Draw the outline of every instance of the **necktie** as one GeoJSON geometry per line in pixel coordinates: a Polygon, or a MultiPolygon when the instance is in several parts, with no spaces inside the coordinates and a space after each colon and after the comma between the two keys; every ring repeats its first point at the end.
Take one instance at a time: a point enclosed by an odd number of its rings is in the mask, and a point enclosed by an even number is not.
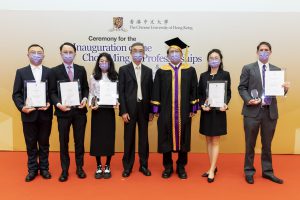
{"type": "Polygon", "coordinates": [[[72,69],[72,66],[67,66],[68,70],[67,72],[69,77],[70,81],[74,81],[73,80],[74,76],[73,78],[73,73],[71,69],[72,69]]]}
{"type": "Polygon", "coordinates": [[[270,105],[271,103],[271,99],[272,101],[271,97],[265,96],[265,79],[266,65],[263,65],[262,70],[263,85],[263,98],[264,96],[263,102],[264,100],[263,104],[266,105],[270,105]]]}

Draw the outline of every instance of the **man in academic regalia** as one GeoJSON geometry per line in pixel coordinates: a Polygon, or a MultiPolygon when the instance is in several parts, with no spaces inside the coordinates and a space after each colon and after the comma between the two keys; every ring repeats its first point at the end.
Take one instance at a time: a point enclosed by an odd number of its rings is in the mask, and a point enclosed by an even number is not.
{"type": "MultiPolygon", "coordinates": [[[[162,174],[162,178],[169,178],[173,172],[172,152],[177,152],[178,155],[176,172],[181,179],[187,179],[187,174],[185,170],[185,166],[187,163],[187,154],[190,150],[191,134],[191,124],[192,118],[197,111],[198,106],[197,91],[197,75],[195,69],[186,63],[182,63],[182,58],[183,56],[182,49],[189,47],[178,38],[169,40],[165,42],[169,47],[167,51],[167,56],[169,60],[169,63],[161,67],[157,71],[155,77],[152,96],[153,111],[158,116],[158,120],[157,124],[158,128],[158,152],[163,154],[163,164],[165,169],[162,174]]],[[[185,59],[187,59],[187,53],[185,53],[185,59]]]]}

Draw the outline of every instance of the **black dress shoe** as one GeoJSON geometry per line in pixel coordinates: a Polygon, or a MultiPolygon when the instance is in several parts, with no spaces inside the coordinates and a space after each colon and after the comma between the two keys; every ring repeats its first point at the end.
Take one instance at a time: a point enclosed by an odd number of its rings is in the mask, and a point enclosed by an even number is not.
{"type": "Polygon", "coordinates": [[[78,168],[76,171],[76,173],[78,177],[78,178],[82,179],[86,178],[86,174],[82,168],[78,168]]]}
{"type": "MultiPolygon", "coordinates": [[[[202,174],[202,177],[208,177],[209,174],[206,172],[202,174]]],[[[214,172],[215,176],[218,170],[216,169],[218,168],[215,168],[214,172]]]]}
{"type": "Polygon", "coordinates": [[[144,167],[141,167],[140,166],[139,171],[145,175],[146,176],[151,176],[151,172],[148,168],[144,167]]]}
{"type": "Polygon", "coordinates": [[[253,175],[247,175],[246,174],[245,179],[248,184],[254,184],[254,180],[253,175]]]}
{"type": "Polygon", "coordinates": [[[111,178],[111,170],[109,165],[105,165],[105,167],[103,175],[104,179],[108,179],[111,178]]]}
{"type": "Polygon", "coordinates": [[[184,168],[177,168],[176,173],[177,173],[179,178],[182,179],[187,179],[187,174],[184,168]]]}
{"type": "Polygon", "coordinates": [[[47,170],[40,170],[40,175],[45,179],[51,179],[52,176],[51,175],[49,171],[47,170]]]}
{"type": "Polygon", "coordinates": [[[167,168],[163,171],[162,176],[162,178],[168,178],[172,175],[173,171],[173,169],[171,168],[167,168]]]}
{"type": "Polygon", "coordinates": [[[34,180],[37,175],[37,172],[29,172],[25,179],[26,182],[30,182],[30,181],[34,180]]]}
{"type": "Polygon", "coordinates": [[[131,171],[129,170],[124,170],[122,173],[122,177],[124,177],[125,178],[130,176],[131,171]]]}
{"type": "Polygon", "coordinates": [[[269,175],[263,174],[262,177],[270,180],[274,182],[279,184],[283,184],[283,180],[279,178],[274,175],[269,175]]]}
{"type": "Polygon", "coordinates": [[[60,182],[64,182],[68,180],[68,172],[66,171],[62,171],[61,176],[60,174],[59,180],[60,182]]]}

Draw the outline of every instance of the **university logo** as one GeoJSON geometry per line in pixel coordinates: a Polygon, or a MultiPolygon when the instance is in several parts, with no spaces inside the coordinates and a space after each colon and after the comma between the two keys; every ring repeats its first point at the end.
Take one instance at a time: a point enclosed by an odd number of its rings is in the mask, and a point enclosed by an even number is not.
{"type": "Polygon", "coordinates": [[[116,31],[120,31],[127,32],[127,31],[123,26],[123,17],[113,17],[113,28],[109,30],[111,31],[110,32],[116,31]]]}

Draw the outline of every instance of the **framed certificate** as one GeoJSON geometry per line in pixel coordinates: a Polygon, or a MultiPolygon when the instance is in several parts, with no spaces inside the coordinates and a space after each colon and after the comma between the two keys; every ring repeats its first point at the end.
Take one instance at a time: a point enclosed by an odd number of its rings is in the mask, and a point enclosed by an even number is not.
{"type": "Polygon", "coordinates": [[[44,107],[46,106],[46,102],[47,86],[47,81],[43,82],[37,82],[34,80],[25,80],[24,83],[24,98],[25,106],[29,108],[33,108],[44,107]]]}
{"type": "Polygon", "coordinates": [[[98,101],[98,105],[101,107],[111,107],[117,105],[118,99],[118,95],[117,82],[114,82],[101,80],[99,82],[99,87],[98,95],[99,93],[98,101]]]}
{"type": "Polygon", "coordinates": [[[224,105],[227,101],[227,81],[208,81],[207,84],[207,96],[209,107],[222,108],[224,105]]]}
{"type": "Polygon", "coordinates": [[[58,81],[58,85],[59,97],[61,100],[62,105],[67,106],[78,106],[80,105],[81,93],[80,82],[79,80],[76,80],[72,81],[58,81]]]}
{"type": "Polygon", "coordinates": [[[285,78],[285,70],[279,70],[277,71],[266,71],[265,74],[265,96],[284,96],[284,87],[281,86],[284,84],[285,78]]]}

